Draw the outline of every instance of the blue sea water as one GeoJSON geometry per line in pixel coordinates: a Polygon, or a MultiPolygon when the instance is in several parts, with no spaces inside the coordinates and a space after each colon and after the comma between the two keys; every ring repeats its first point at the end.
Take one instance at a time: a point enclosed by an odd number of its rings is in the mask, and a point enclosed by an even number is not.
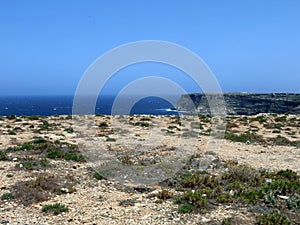
{"type": "MultiPolygon", "coordinates": [[[[38,115],[42,116],[61,115],[72,115],[73,96],[0,96],[0,116],[6,116],[12,114],[19,116],[25,116],[38,115]]],[[[131,110],[130,114],[141,114],[162,115],[166,115],[177,114],[176,110],[172,110],[175,106],[169,102],[161,98],[155,97],[148,97],[144,98],[135,104],[131,110]]],[[[105,114],[110,115],[112,106],[116,96],[101,96],[98,100],[96,105],[95,114],[105,114]]]]}

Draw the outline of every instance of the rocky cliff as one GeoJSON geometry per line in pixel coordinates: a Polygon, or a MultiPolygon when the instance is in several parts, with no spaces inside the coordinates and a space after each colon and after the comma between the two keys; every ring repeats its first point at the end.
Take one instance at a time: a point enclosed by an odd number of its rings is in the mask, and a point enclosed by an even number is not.
{"type": "MultiPolygon", "coordinates": [[[[295,114],[300,114],[300,94],[282,93],[263,94],[249,93],[224,93],[223,95],[226,108],[227,114],[234,115],[252,115],[260,113],[295,114]]],[[[180,111],[195,112],[201,114],[209,114],[210,110],[208,100],[219,98],[221,96],[218,94],[207,94],[198,93],[194,94],[182,95],[177,104],[177,110],[180,111]]]]}

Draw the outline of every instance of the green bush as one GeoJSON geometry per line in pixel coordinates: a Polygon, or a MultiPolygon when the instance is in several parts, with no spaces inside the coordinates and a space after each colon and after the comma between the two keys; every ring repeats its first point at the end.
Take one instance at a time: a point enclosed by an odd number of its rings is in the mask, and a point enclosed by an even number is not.
{"type": "Polygon", "coordinates": [[[162,190],[158,193],[157,197],[160,199],[165,200],[172,198],[173,198],[174,194],[170,191],[165,189],[163,190],[162,190]]]}
{"type": "Polygon", "coordinates": [[[178,207],[178,213],[188,213],[193,211],[195,207],[193,205],[186,203],[181,205],[178,207]]]}
{"type": "Polygon", "coordinates": [[[55,215],[56,215],[60,214],[64,212],[68,212],[68,207],[63,204],[59,203],[54,203],[56,204],[46,205],[42,207],[42,212],[51,212],[55,215]]]}
{"type": "Polygon", "coordinates": [[[16,132],[13,131],[9,131],[8,134],[11,135],[16,135],[16,132]]]}
{"type": "Polygon", "coordinates": [[[290,225],[291,223],[286,217],[280,214],[274,212],[270,214],[268,214],[260,215],[256,217],[256,225],[290,225]]]}
{"type": "Polygon", "coordinates": [[[70,160],[78,162],[85,162],[84,156],[82,154],[75,152],[65,152],[58,150],[54,150],[56,151],[51,151],[47,153],[46,157],[52,159],[61,159],[70,160]]]}
{"type": "Polygon", "coordinates": [[[14,198],[14,197],[11,193],[7,192],[9,193],[5,193],[1,196],[1,200],[9,200],[14,198]]]}
{"type": "Polygon", "coordinates": [[[106,180],[106,178],[102,176],[99,172],[95,172],[93,175],[93,179],[94,178],[98,180],[106,180]]]}
{"type": "Polygon", "coordinates": [[[144,122],[136,122],[132,124],[135,126],[148,127],[150,127],[150,123],[144,122]]]}
{"type": "Polygon", "coordinates": [[[100,128],[104,128],[108,127],[108,124],[105,122],[101,122],[99,125],[100,128]]]}
{"type": "Polygon", "coordinates": [[[261,135],[259,135],[252,133],[247,132],[240,134],[239,135],[228,132],[226,132],[224,138],[229,140],[232,141],[237,142],[241,142],[245,143],[249,141],[251,142],[255,142],[264,143],[265,141],[261,135]]]}
{"type": "Polygon", "coordinates": [[[2,151],[1,149],[0,152],[0,161],[4,161],[9,159],[6,152],[2,151]]]}
{"type": "Polygon", "coordinates": [[[16,119],[16,115],[10,114],[12,115],[8,115],[6,118],[10,120],[16,119]]]}
{"type": "Polygon", "coordinates": [[[27,120],[39,120],[39,116],[35,115],[31,116],[26,117],[29,119],[27,120]]]}
{"type": "Polygon", "coordinates": [[[45,159],[43,159],[39,161],[33,160],[29,160],[21,162],[20,165],[22,165],[22,167],[29,170],[33,170],[43,168],[44,168],[50,163],[45,159]]]}
{"type": "Polygon", "coordinates": [[[73,133],[74,131],[75,130],[71,127],[67,128],[65,128],[64,131],[66,131],[68,133],[73,133]]]}

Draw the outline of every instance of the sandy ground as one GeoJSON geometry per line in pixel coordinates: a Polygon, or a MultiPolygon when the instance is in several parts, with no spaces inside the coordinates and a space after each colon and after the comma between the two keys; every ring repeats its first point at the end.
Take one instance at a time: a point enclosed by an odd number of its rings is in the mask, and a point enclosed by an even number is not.
{"type": "MultiPolygon", "coordinates": [[[[41,174],[48,174],[68,178],[72,177],[75,191],[53,196],[48,200],[25,206],[17,201],[0,200],[0,223],[5,224],[220,224],[223,218],[234,215],[237,219],[238,223],[253,224],[253,218],[246,209],[221,205],[208,214],[178,214],[176,205],[170,199],[158,205],[156,194],[165,187],[157,183],[171,176],[186,163],[180,159],[187,159],[192,155],[208,152],[206,161],[212,161],[217,158],[224,160],[233,160],[241,164],[247,164],[258,169],[262,168],[271,170],[290,169],[300,174],[300,149],[297,145],[279,145],[282,143],[273,143],[270,138],[274,138],[279,135],[292,142],[300,141],[300,116],[288,115],[263,115],[246,117],[242,116],[227,117],[227,131],[237,135],[248,132],[261,136],[266,142],[257,142],[253,140],[243,143],[207,136],[211,130],[221,135],[225,130],[222,123],[213,124],[210,118],[206,117],[201,118],[189,116],[182,117],[170,116],[157,116],[141,115],[139,116],[97,116],[73,119],[68,116],[41,117],[37,118],[23,117],[8,119],[3,117],[0,121],[0,149],[4,150],[40,138],[53,142],[58,140],[69,143],[79,145],[82,153],[88,155],[88,161],[83,163],[70,161],[49,159],[49,166],[42,169],[31,170],[20,168],[20,164],[26,157],[31,159],[39,156],[25,151],[8,153],[9,160],[0,161],[0,196],[9,191],[17,182],[33,180],[41,174]],[[113,160],[127,162],[114,177],[108,180],[98,180],[93,177],[94,171],[111,166],[113,160]],[[41,212],[42,205],[60,202],[68,206],[69,212],[58,215],[41,212]],[[137,176],[141,164],[148,168],[142,175],[137,176]],[[167,166],[163,167],[151,166],[162,160],[167,166]],[[137,169],[128,173],[128,166],[132,166],[137,169]]],[[[177,190],[169,190],[175,194],[177,190]]]]}

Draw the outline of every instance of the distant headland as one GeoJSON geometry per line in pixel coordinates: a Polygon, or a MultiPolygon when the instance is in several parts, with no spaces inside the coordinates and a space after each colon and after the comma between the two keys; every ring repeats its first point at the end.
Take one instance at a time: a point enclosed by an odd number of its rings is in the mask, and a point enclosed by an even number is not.
{"type": "MultiPolygon", "coordinates": [[[[226,93],[222,94],[224,98],[227,114],[232,115],[253,115],[261,113],[291,114],[300,114],[300,93],[271,93],[267,94],[251,93],[247,93],[241,92],[239,93],[226,93]]],[[[178,102],[176,107],[178,111],[189,111],[193,110],[197,113],[202,114],[210,114],[210,110],[208,100],[220,97],[220,94],[214,94],[194,93],[190,94],[182,95],[178,102]],[[194,105],[192,107],[190,103],[191,99],[194,105]]]]}

